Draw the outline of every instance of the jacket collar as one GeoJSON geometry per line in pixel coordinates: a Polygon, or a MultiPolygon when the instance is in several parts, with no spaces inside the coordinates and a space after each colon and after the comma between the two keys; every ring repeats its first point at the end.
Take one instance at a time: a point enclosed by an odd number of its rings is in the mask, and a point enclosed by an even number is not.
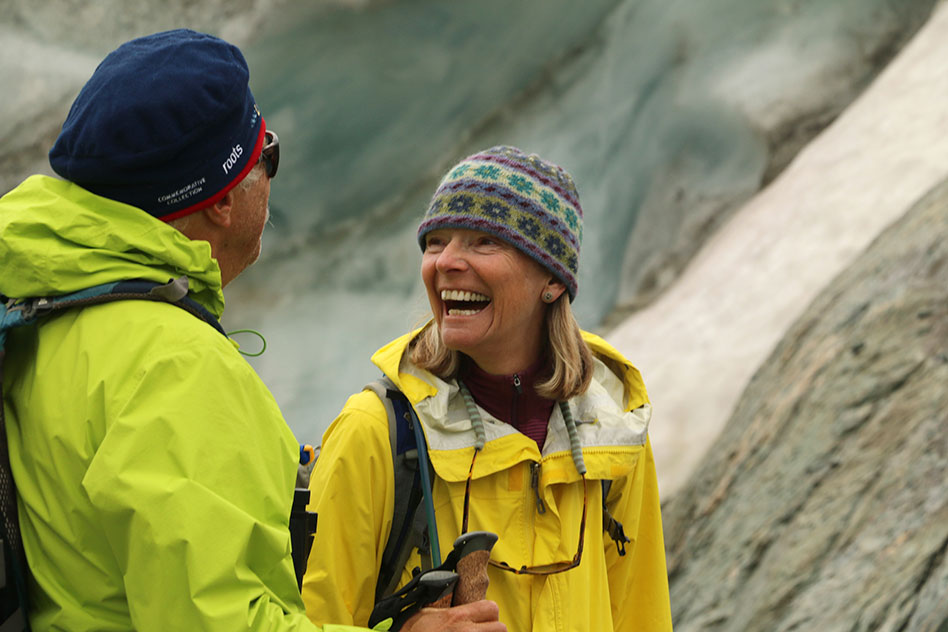
{"type": "Polygon", "coordinates": [[[188,276],[191,296],[219,318],[224,308],[220,271],[207,242],[190,240],[174,228],[138,209],[91,193],[72,183],[45,176],[32,176],[0,200],[0,259],[3,263],[3,272],[0,276],[0,293],[18,298],[64,294],[101,284],[137,278],[163,283],[183,275],[188,276]]]}
{"type": "MultiPolygon", "coordinates": [[[[594,354],[594,378],[587,393],[568,402],[577,424],[590,478],[615,478],[632,466],[629,455],[645,444],[651,409],[639,372],[613,348],[600,337],[583,332],[584,338],[594,354]]],[[[473,450],[474,434],[465,406],[454,381],[446,381],[413,365],[407,358],[408,343],[421,331],[417,330],[393,341],[374,354],[372,360],[397,385],[413,404],[424,429],[433,466],[441,477],[450,481],[460,481],[466,478],[473,450]]],[[[535,442],[480,408],[488,443],[475,468],[475,479],[502,470],[519,461],[542,461],[544,483],[579,480],[570,454],[568,434],[559,407],[554,407],[549,424],[549,435],[542,456],[535,442]]]]}
{"type": "MultiPolygon", "coordinates": [[[[418,370],[407,372],[410,363],[405,356],[409,343],[424,329],[424,326],[394,340],[381,348],[372,357],[372,362],[382,370],[406,395],[413,404],[426,397],[431,396],[437,393],[436,377],[429,372],[418,370]]],[[[640,372],[613,347],[599,336],[583,331],[582,336],[592,351],[594,356],[605,364],[625,386],[624,410],[632,410],[650,402],[640,372]]],[[[429,321],[428,325],[434,326],[433,322],[429,321]]]]}

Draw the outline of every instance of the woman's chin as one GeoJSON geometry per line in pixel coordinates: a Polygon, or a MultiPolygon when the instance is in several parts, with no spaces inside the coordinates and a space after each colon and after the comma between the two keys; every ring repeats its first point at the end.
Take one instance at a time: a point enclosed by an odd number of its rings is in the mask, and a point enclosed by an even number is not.
{"type": "Polygon", "coordinates": [[[445,346],[451,350],[463,352],[467,353],[471,348],[476,347],[477,342],[477,338],[470,336],[461,334],[457,332],[453,332],[446,334],[442,331],[442,336],[445,346]]]}
{"type": "Polygon", "coordinates": [[[486,334],[490,328],[491,321],[489,309],[483,309],[472,313],[451,313],[446,310],[442,313],[439,325],[444,343],[451,349],[464,350],[459,347],[467,347],[477,344],[486,334]]]}
{"type": "Polygon", "coordinates": [[[441,332],[444,343],[448,348],[456,351],[467,352],[471,349],[476,347],[483,339],[484,333],[472,323],[461,323],[457,322],[458,319],[452,318],[450,322],[443,321],[441,325],[441,332]]]}

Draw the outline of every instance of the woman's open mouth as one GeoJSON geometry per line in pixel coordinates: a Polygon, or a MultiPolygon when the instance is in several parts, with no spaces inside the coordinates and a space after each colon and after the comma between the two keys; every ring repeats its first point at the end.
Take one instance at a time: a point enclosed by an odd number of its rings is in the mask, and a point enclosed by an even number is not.
{"type": "Polygon", "coordinates": [[[457,290],[442,290],[440,294],[441,299],[444,303],[447,314],[451,316],[460,316],[473,315],[481,311],[487,307],[492,299],[476,292],[457,290]]]}

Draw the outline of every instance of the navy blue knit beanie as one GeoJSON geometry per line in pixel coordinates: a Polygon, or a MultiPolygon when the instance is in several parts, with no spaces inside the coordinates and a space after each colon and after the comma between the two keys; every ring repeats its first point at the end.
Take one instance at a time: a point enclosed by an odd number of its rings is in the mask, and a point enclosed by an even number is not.
{"type": "Polygon", "coordinates": [[[135,206],[164,221],[181,217],[218,201],[256,165],[264,143],[265,125],[248,86],[249,70],[240,49],[216,37],[184,29],[157,33],[129,41],[112,52],[103,60],[80,92],[48,157],[53,170],[64,178],[96,194],[135,206]]]}

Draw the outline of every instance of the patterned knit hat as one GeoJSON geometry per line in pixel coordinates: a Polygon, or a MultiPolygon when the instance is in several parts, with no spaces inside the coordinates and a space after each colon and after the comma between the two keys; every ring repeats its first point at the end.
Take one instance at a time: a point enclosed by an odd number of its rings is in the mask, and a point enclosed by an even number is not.
{"type": "Polygon", "coordinates": [[[465,158],[445,176],[434,195],[418,231],[419,244],[424,252],[426,233],[441,228],[466,228],[490,233],[505,240],[542,265],[566,285],[571,302],[577,293],[578,260],[582,235],[582,211],[577,190],[570,175],[560,167],[513,147],[497,146],[465,158]]]}

